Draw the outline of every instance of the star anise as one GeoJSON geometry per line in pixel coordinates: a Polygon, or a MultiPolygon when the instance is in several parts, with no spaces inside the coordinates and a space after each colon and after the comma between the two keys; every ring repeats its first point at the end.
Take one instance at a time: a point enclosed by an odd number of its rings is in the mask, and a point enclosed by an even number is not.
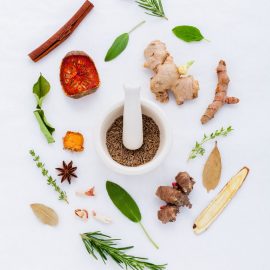
{"type": "Polygon", "coordinates": [[[67,165],[64,160],[63,163],[63,167],[61,168],[56,168],[60,173],[59,172],[58,176],[62,176],[61,181],[61,183],[65,181],[66,179],[71,185],[71,178],[73,177],[77,178],[77,175],[74,173],[77,169],[77,167],[73,167],[73,163],[71,160],[67,165]]]}

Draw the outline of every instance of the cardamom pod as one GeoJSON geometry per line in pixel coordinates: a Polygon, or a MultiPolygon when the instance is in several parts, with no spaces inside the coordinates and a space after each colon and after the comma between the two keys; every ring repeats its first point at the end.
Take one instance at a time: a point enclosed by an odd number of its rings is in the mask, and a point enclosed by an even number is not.
{"type": "Polygon", "coordinates": [[[221,162],[221,156],[219,150],[217,146],[217,142],[215,142],[215,146],[207,160],[204,167],[203,174],[203,184],[207,191],[208,192],[211,190],[215,189],[219,182],[220,181],[222,165],[221,162]]]}
{"type": "Polygon", "coordinates": [[[52,226],[56,226],[58,223],[58,216],[55,211],[51,208],[45,205],[37,203],[30,205],[33,211],[36,216],[42,223],[52,226]]]}

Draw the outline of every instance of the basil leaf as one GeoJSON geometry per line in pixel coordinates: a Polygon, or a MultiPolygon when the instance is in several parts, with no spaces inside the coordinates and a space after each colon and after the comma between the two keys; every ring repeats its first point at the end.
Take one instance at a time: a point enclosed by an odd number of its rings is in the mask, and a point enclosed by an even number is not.
{"type": "Polygon", "coordinates": [[[121,187],[115,183],[108,181],[106,183],[106,188],[109,196],[114,204],[122,213],[124,215],[129,219],[134,222],[137,223],[141,221],[141,214],[138,206],[132,197],[121,187]]]}
{"type": "Polygon", "coordinates": [[[34,84],[33,89],[33,94],[35,95],[37,103],[37,108],[41,108],[44,97],[47,95],[50,90],[50,85],[48,81],[40,73],[40,75],[37,82],[34,84]]]}
{"type": "Polygon", "coordinates": [[[193,26],[190,26],[185,25],[181,26],[176,26],[176,27],[172,29],[172,32],[179,38],[187,42],[197,41],[201,41],[201,40],[205,39],[203,35],[201,33],[199,29],[193,26]]]}
{"type": "Polygon", "coordinates": [[[46,138],[48,143],[54,143],[55,141],[52,135],[52,134],[55,130],[47,120],[45,116],[44,111],[40,109],[39,109],[35,111],[34,110],[34,114],[39,124],[40,128],[40,129],[46,138]]]}
{"type": "Polygon", "coordinates": [[[108,51],[105,58],[105,62],[106,62],[110,61],[114,59],[118,56],[124,51],[128,44],[129,40],[129,35],[128,33],[124,33],[117,37],[108,51]]]}

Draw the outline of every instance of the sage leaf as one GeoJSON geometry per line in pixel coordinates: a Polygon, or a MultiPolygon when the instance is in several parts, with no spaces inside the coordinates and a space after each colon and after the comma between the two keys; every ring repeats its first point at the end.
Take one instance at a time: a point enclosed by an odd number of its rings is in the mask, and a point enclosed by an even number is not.
{"type": "Polygon", "coordinates": [[[177,37],[182,40],[187,42],[200,41],[206,38],[202,35],[199,29],[193,26],[183,25],[181,26],[176,26],[176,27],[172,29],[172,31],[175,35],[177,37]]]}
{"type": "Polygon", "coordinates": [[[45,224],[52,226],[56,226],[58,223],[58,216],[55,211],[51,208],[45,205],[37,203],[30,205],[33,211],[33,212],[40,221],[45,224]]]}
{"type": "Polygon", "coordinates": [[[124,33],[119,36],[115,39],[113,43],[109,49],[105,57],[105,62],[111,61],[121,54],[126,48],[128,44],[129,40],[129,35],[139,27],[146,22],[144,21],[142,21],[134,27],[127,33],[124,33]]]}
{"type": "Polygon", "coordinates": [[[222,167],[221,160],[221,156],[219,150],[217,146],[217,142],[215,142],[215,146],[208,158],[205,164],[203,172],[203,184],[207,191],[208,192],[211,190],[215,189],[218,184],[220,180],[222,167]]]}
{"type": "Polygon", "coordinates": [[[149,240],[158,250],[158,246],[153,240],[150,236],[141,222],[142,217],[141,214],[140,210],[137,204],[127,191],[117,184],[107,180],[106,185],[106,189],[108,194],[110,198],[114,204],[122,213],[125,216],[131,221],[139,224],[149,240]]]}
{"type": "Polygon", "coordinates": [[[37,82],[34,84],[33,89],[33,93],[35,96],[37,103],[37,108],[41,108],[44,97],[47,95],[50,90],[50,85],[48,81],[40,73],[40,75],[37,82]]]}
{"type": "Polygon", "coordinates": [[[106,183],[106,187],[108,194],[110,198],[114,204],[122,213],[124,215],[133,222],[136,222],[134,223],[140,222],[142,217],[141,216],[140,210],[138,206],[132,197],[120,186],[115,183],[108,181],[106,183]]]}
{"type": "Polygon", "coordinates": [[[55,130],[52,126],[47,120],[45,116],[44,111],[40,109],[39,109],[35,111],[34,110],[34,114],[39,124],[41,132],[43,133],[46,138],[48,143],[54,143],[55,141],[52,135],[55,130]]]}
{"type": "Polygon", "coordinates": [[[105,60],[106,62],[110,61],[114,59],[118,56],[124,51],[128,44],[129,40],[129,35],[128,33],[124,33],[117,37],[108,51],[106,55],[105,60]]]}

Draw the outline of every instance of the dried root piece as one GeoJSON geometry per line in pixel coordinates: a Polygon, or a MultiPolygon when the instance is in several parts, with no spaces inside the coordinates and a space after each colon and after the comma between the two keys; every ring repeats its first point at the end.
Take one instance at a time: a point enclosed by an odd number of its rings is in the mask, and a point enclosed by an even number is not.
{"type": "Polygon", "coordinates": [[[210,203],[201,213],[195,221],[193,227],[194,233],[198,234],[206,230],[216,219],[222,212],[232,199],[240,188],[245,180],[249,172],[249,170],[247,167],[243,167],[235,176],[233,176],[220,192],[210,203]]]}
{"type": "Polygon", "coordinates": [[[180,188],[182,192],[183,192],[188,195],[193,189],[193,184],[194,186],[195,182],[191,176],[186,172],[180,172],[175,178],[176,182],[180,188]]]}
{"type": "Polygon", "coordinates": [[[179,212],[179,207],[174,205],[163,205],[165,206],[161,206],[160,210],[158,212],[158,218],[161,222],[165,224],[169,222],[173,222],[176,221],[176,217],[179,212]]]}
{"type": "Polygon", "coordinates": [[[213,118],[216,113],[225,103],[228,104],[235,104],[239,102],[239,99],[235,97],[228,97],[227,94],[228,87],[230,80],[227,74],[227,69],[225,61],[221,60],[220,59],[217,69],[218,83],[215,92],[215,96],[214,100],[208,107],[204,114],[201,118],[201,123],[204,124],[206,123],[213,118]]]}
{"type": "Polygon", "coordinates": [[[66,55],[62,61],[60,69],[60,79],[62,87],[66,95],[72,98],[76,99],[93,93],[96,91],[100,84],[99,74],[93,61],[87,54],[81,51],[71,51],[66,55]]]}
{"type": "Polygon", "coordinates": [[[192,206],[189,200],[188,195],[192,190],[195,183],[192,179],[187,172],[180,172],[175,178],[176,182],[172,183],[172,187],[168,186],[161,186],[157,188],[156,194],[159,198],[167,203],[167,205],[161,207],[158,213],[158,218],[161,222],[165,224],[165,223],[172,222],[176,220],[176,216],[179,212],[180,207],[187,206],[185,207],[191,208],[192,206]]]}
{"type": "Polygon", "coordinates": [[[84,138],[82,134],[78,132],[76,132],[68,131],[63,139],[63,141],[64,149],[77,152],[80,152],[84,150],[84,138]]]}
{"type": "Polygon", "coordinates": [[[161,186],[157,188],[156,194],[159,198],[169,204],[175,205],[180,207],[181,206],[186,206],[191,207],[191,205],[188,198],[186,194],[182,193],[181,191],[169,186],[161,186]]]}
{"type": "Polygon", "coordinates": [[[185,100],[190,100],[196,98],[198,95],[199,86],[198,81],[191,76],[184,76],[179,72],[178,68],[174,62],[173,58],[168,52],[165,44],[158,40],[151,42],[145,50],[144,53],[146,60],[144,66],[152,70],[156,74],[151,78],[151,82],[150,84],[151,90],[155,95],[157,100],[163,103],[167,102],[169,99],[168,91],[172,91],[175,97],[177,104],[179,105],[183,104],[185,100]]]}

